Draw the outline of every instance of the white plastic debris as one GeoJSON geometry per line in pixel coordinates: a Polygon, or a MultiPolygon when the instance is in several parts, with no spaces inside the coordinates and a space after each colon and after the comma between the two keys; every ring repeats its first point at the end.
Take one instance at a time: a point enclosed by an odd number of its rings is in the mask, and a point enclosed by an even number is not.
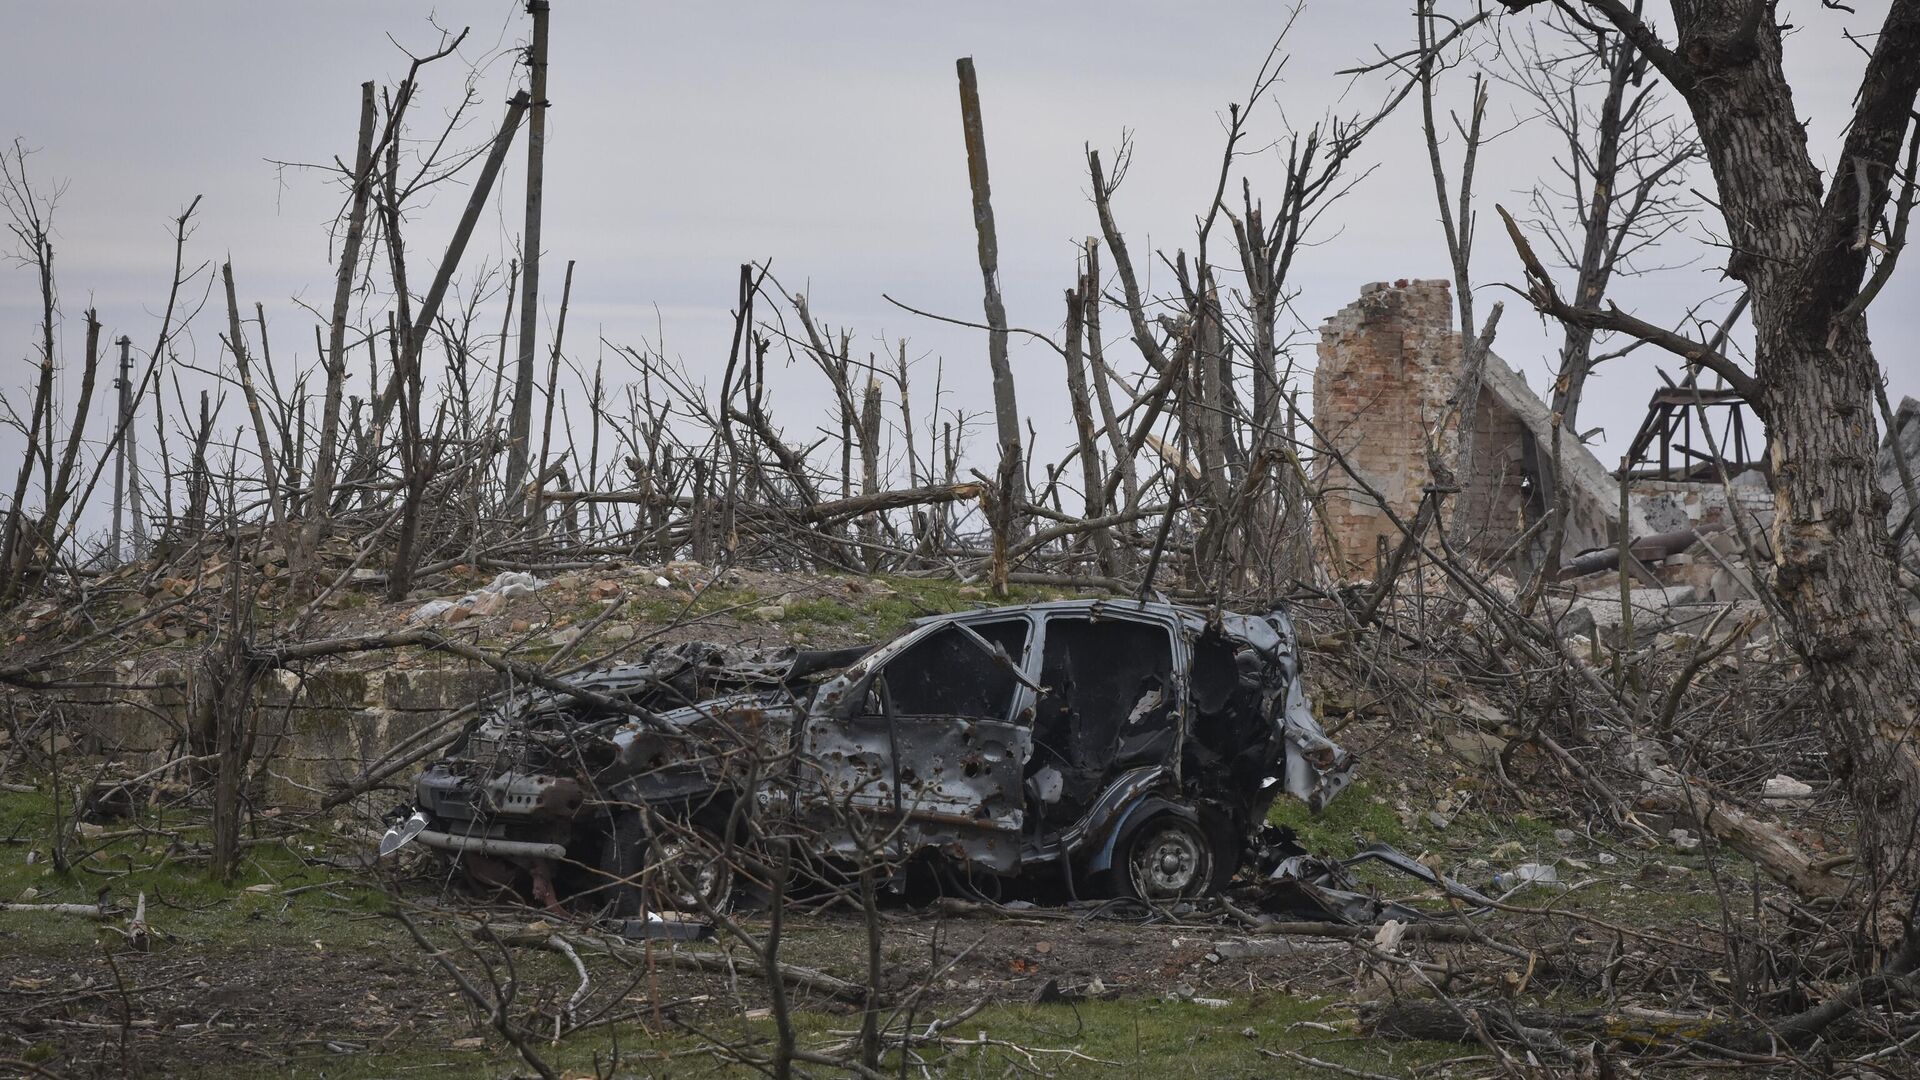
{"type": "Polygon", "coordinates": [[[509,599],[522,595],[526,595],[545,587],[547,583],[530,572],[506,571],[498,575],[495,580],[481,591],[495,593],[509,599]]]}
{"type": "Polygon", "coordinates": [[[1777,774],[1763,783],[1762,799],[1772,802],[1786,802],[1811,799],[1814,790],[1811,785],[1784,774],[1777,774]]]}
{"type": "Polygon", "coordinates": [[[441,599],[434,599],[423,604],[408,616],[407,621],[409,625],[421,625],[433,622],[453,608],[454,602],[449,600],[441,599]]]}
{"type": "Polygon", "coordinates": [[[1397,920],[1389,920],[1381,925],[1374,938],[1374,945],[1384,953],[1395,953],[1408,928],[1406,924],[1397,920]]]}
{"type": "Polygon", "coordinates": [[[1499,874],[1495,878],[1496,887],[1502,889],[1510,889],[1525,885],[1536,884],[1540,885],[1557,884],[1559,880],[1556,869],[1553,865],[1536,863],[1523,863],[1515,867],[1513,871],[1499,874]]]}
{"type": "Polygon", "coordinates": [[[461,613],[456,619],[472,614],[487,615],[495,613],[509,600],[522,595],[527,595],[546,587],[548,583],[531,573],[519,571],[504,571],[486,586],[455,601],[440,599],[428,601],[410,614],[407,620],[408,625],[423,625],[442,620],[457,609],[461,613]]]}

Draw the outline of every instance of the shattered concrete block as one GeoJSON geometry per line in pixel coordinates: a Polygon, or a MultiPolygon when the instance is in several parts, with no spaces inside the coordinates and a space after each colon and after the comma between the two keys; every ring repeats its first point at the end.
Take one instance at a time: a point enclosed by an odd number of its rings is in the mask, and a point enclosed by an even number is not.
{"type": "MultiPolygon", "coordinates": [[[[1671,608],[1694,599],[1692,588],[1637,588],[1629,591],[1628,603],[1636,641],[1652,641],[1657,634],[1672,625],[1671,608]]],[[[1623,622],[1621,603],[1617,589],[1610,593],[1597,592],[1580,596],[1568,611],[1570,620],[1590,619],[1593,629],[1604,637],[1616,635],[1623,622]]]]}
{"type": "Polygon", "coordinates": [[[1793,802],[1811,799],[1814,793],[1812,786],[1785,774],[1777,774],[1763,783],[1762,790],[1762,799],[1769,802],[1793,802]]]}

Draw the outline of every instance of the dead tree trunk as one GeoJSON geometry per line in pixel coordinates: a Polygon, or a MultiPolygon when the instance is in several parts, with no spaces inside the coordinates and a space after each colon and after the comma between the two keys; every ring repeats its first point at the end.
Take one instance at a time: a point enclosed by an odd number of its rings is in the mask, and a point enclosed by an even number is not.
{"type": "MultiPolygon", "coordinates": [[[[859,436],[862,471],[861,496],[870,498],[879,491],[881,416],[883,401],[882,389],[877,377],[870,374],[863,397],[860,418],[859,436]]],[[[880,537],[880,516],[875,513],[861,516],[859,528],[863,544],[862,561],[870,570],[877,567],[880,554],[877,547],[880,537]]]]}
{"type": "Polygon", "coordinates": [[[1006,528],[1011,531],[1018,506],[1025,498],[1020,421],[1008,355],[1008,332],[997,267],[997,239],[991,203],[987,153],[984,141],[984,129],[973,62],[970,56],[957,61],[962,116],[979,260],[984,282],[984,312],[989,331],[989,360],[995,404],[995,416],[1000,455],[998,495],[1006,518],[1006,528]]]}
{"type": "Polygon", "coordinates": [[[373,181],[373,145],[376,108],[373,82],[361,84],[361,110],[347,229],[336,273],[336,288],[330,321],[319,438],[310,492],[305,501],[307,516],[298,545],[296,567],[305,565],[315,552],[331,506],[333,486],[336,480],[342,391],[346,372],[346,325],[359,261],[373,181]]]}
{"type": "MultiPolygon", "coordinates": [[[[1483,76],[1475,75],[1469,122],[1463,131],[1465,143],[1457,192],[1457,211],[1449,206],[1448,180],[1440,149],[1442,137],[1434,112],[1434,85],[1441,61],[1438,42],[1441,38],[1431,0],[1425,0],[1415,9],[1421,59],[1418,77],[1424,132],[1439,216],[1449,253],[1460,323],[1461,365],[1450,411],[1455,422],[1456,437],[1453,472],[1464,489],[1473,490],[1475,447],[1485,352],[1474,330],[1474,306],[1470,271],[1475,218],[1472,204],[1473,182],[1487,99],[1483,76]]],[[[1458,545],[1484,525],[1485,508],[1475,508],[1464,496],[1456,502],[1447,533],[1458,545]]],[[[1436,441],[1444,439],[1444,430],[1434,432],[1436,441]]],[[[1457,129],[1461,126],[1457,117],[1452,118],[1457,129]]]]}
{"type": "Polygon", "coordinates": [[[269,516],[275,537],[283,542],[286,536],[286,521],[270,434],[260,407],[237,306],[231,263],[222,264],[222,275],[229,315],[229,348],[233,354],[240,388],[255,433],[269,516]]]}
{"type": "Polygon", "coordinates": [[[548,103],[546,95],[549,0],[529,0],[527,7],[533,19],[533,36],[529,59],[532,112],[527,126],[529,131],[523,238],[521,300],[518,354],[510,421],[506,484],[508,505],[517,505],[528,468],[538,322],[538,294],[543,183],[544,117],[548,103]]]}
{"type": "MultiPolygon", "coordinates": [[[[1757,370],[1752,377],[1715,351],[1616,312],[1585,313],[1558,300],[1548,282],[1533,289],[1535,304],[1563,319],[1591,319],[1680,353],[1723,376],[1756,406],[1772,435],[1776,541],[1772,585],[1789,617],[1796,646],[1826,698],[1825,741],[1846,776],[1859,811],[1862,855],[1871,870],[1909,881],[1920,876],[1910,848],[1920,797],[1920,654],[1906,616],[1873,467],[1877,438],[1871,408],[1879,374],[1863,314],[1905,239],[1883,221],[1920,84],[1920,0],[1893,0],[1867,63],[1831,185],[1823,187],[1782,66],[1782,36],[1768,4],[1742,0],[1674,0],[1677,46],[1671,49],[1623,5],[1589,0],[1588,8],[1630,36],[1688,103],[1714,173],[1731,253],[1726,272],[1751,290],[1757,370]],[[1866,274],[1876,246],[1883,252],[1870,282],[1866,274]]],[[[1510,7],[1529,7],[1534,0],[1507,0],[1510,7]]]]}
{"type": "MultiPolygon", "coordinates": [[[[1102,305],[1099,238],[1087,237],[1084,242],[1087,284],[1083,309],[1087,358],[1094,399],[1099,406],[1101,423],[1115,457],[1115,467],[1120,478],[1126,506],[1132,508],[1139,504],[1139,486],[1135,463],[1129,451],[1126,434],[1119,423],[1112,398],[1109,369],[1106,363],[1100,319],[1102,305]]],[[[1103,502],[1101,509],[1103,514],[1108,506],[1103,502]]]]}
{"type": "MultiPolygon", "coordinates": [[[[1065,292],[1067,311],[1064,355],[1069,403],[1074,419],[1083,479],[1083,514],[1089,521],[1104,514],[1105,488],[1086,377],[1082,365],[1085,334],[1085,312],[1097,286],[1083,276],[1078,288],[1065,292]]],[[[1112,576],[1116,574],[1110,533],[1107,527],[1094,527],[1090,537],[1096,554],[1098,574],[1112,576]]]]}
{"type": "Polygon", "coordinates": [[[561,303],[545,386],[545,406],[538,469],[532,479],[528,508],[528,527],[531,534],[538,536],[544,532],[544,504],[540,493],[543,486],[548,482],[549,460],[558,375],[575,261],[570,259],[565,270],[561,303]]]}
{"type": "MultiPolygon", "coordinates": [[[[422,354],[431,328],[507,154],[514,135],[529,105],[526,92],[517,93],[509,102],[507,113],[428,291],[398,347],[393,386],[397,393],[403,385],[411,388],[403,417],[409,442],[403,457],[407,470],[407,498],[400,538],[388,583],[390,598],[401,599],[411,586],[420,504],[433,469],[423,466],[419,415],[422,354]]],[[[390,241],[397,258],[400,208],[393,204],[390,216],[390,241]]],[[[405,295],[405,262],[394,263],[396,289],[405,295]]]]}

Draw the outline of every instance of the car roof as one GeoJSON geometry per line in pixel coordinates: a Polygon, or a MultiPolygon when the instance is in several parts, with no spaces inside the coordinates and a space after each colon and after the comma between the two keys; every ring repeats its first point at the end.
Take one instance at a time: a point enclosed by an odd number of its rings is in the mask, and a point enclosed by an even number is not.
{"type": "Polygon", "coordinates": [[[915,620],[916,625],[958,620],[987,619],[1027,613],[1045,616],[1067,614],[1142,614],[1174,617],[1194,626],[1204,625],[1206,618],[1202,610],[1168,602],[1110,598],[1090,598],[1014,603],[965,611],[925,616],[915,620]]]}

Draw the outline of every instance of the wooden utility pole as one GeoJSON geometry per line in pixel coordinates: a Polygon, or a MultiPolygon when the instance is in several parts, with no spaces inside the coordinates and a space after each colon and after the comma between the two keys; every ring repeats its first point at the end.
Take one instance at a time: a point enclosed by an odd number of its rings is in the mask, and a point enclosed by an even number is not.
{"type": "Polygon", "coordinates": [[[509,502],[517,506],[529,463],[531,413],[537,333],[545,110],[548,106],[546,93],[549,3],[545,0],[529,0],[527,7],[533,19],[533,35],[529,58],[531,95],[523,238],[521,304],[516,375],[510,422],[507,490],[509,502]]]}

